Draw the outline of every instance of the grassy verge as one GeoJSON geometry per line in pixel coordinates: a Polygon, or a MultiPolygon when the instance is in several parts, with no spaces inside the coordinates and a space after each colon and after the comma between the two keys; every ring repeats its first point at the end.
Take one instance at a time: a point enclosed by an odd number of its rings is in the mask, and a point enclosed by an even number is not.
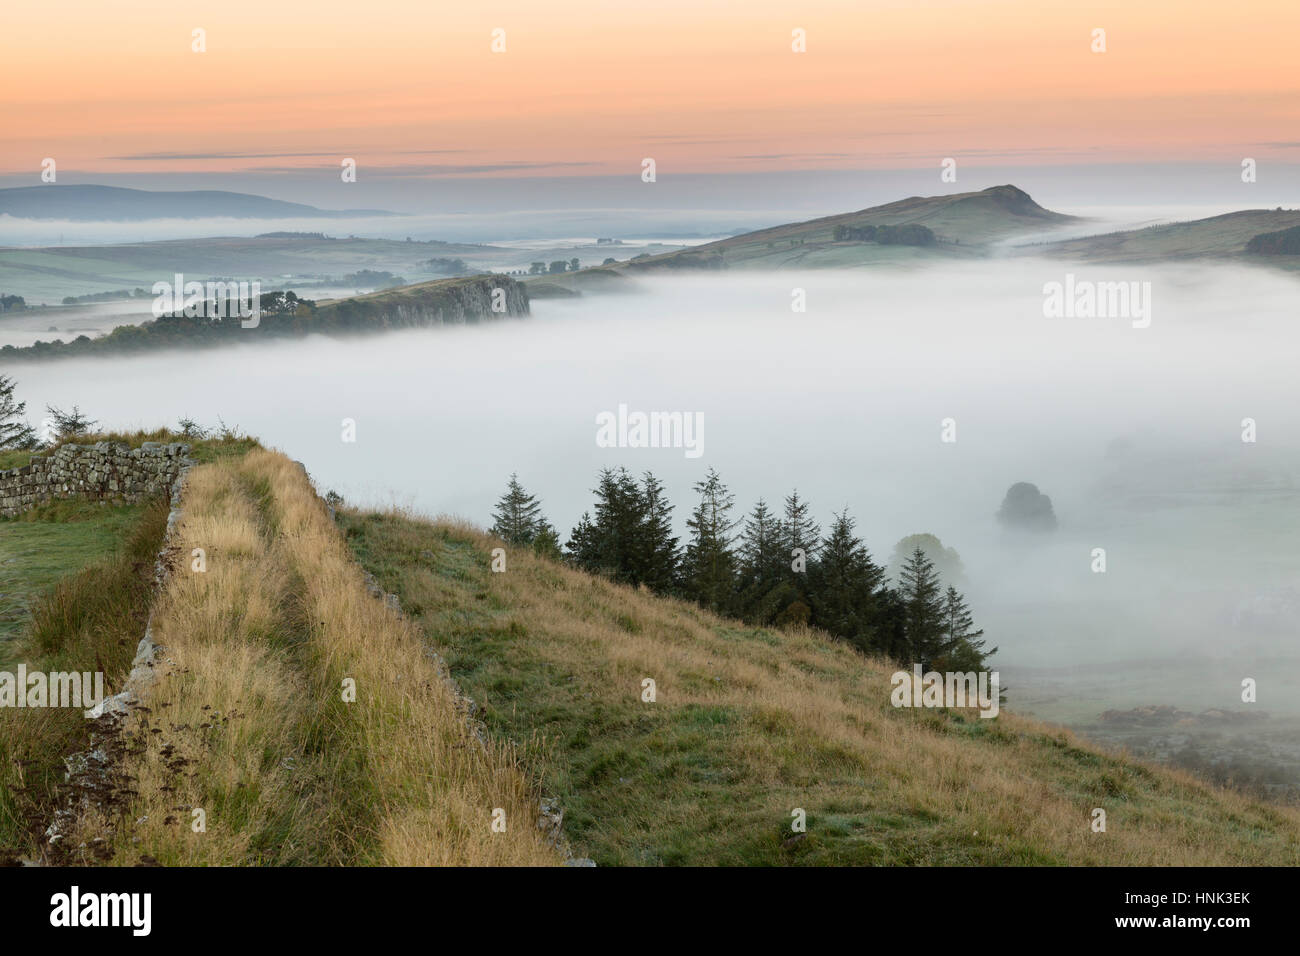
{"type": "Polygon", "coordinates": [[[393,592],[448,661],[457,682],[482,705],[489,730],[496,738],[538,742],[525,755],[566,809],[565,829],[576,850],[603,865],[710,864],[1258,865],[1300,863],[1300,814],[1211,787],[1187,775],[1100,751],[1060,729],[1007,713],[985,720],[970,712],[894,709],[889,702],[891,665],[866,658],[817,634],[751,628],[678,602],[615,585],[511,548],[505,573],[490,573],[490,550],[501,542],[465,526],[416,520],[402,514],[344,514],[341,519],[355,556],[393,592]],[[1107,811],[1107,832],[1091,831],[1094,807],[1107,811]],[[792,811],[807,811],[807,833],[792,832],[792,811]],[[641,700],[645,677],[658,685],[654,704],[641,700]]]}
{"type": "MultiPolygon", "coordinates": [[[[8,572],[21,576],[22,589],[45,588],[32,602],[20,636],[9,648],[8,660],[25,662],[30,670],[103,672],[106,689],[122,680],[146,625],[155,558],[164,534],[168,509],[162,501],[119,510],[62,502],[28,516],[29,520],[0,522],[0,553],[17,550],[16,564],[6,564],[5,601],[11,605],[19,587],[8,572]],[[62,515],[69,524],[50,524],[46,519],[62,515]]],[[[64,774],[63,758],[81,748],[88,738],[88,726],[79,708],[1,709],[0,710],[0,849],[38,855],[43,828],[49,823],[64,774]]]]}
{"type": "Polygon", "coordinates": [[[470,733],[453,693],[426,654],[417,629],[368,594],[361,573],[302,470],[281,455],[258,450],[193,469],[188,480],[177,544],[182,560],[155,606],[154,635],[168,650],[147,704],[129,719],[127,769],[138,791],[124,813],[111,819],[85,815],[76,840],[106,839],[114,863],[131,864],[144,854],[166,864],[556,864],[560,858],[538,836],[536,796],[506,745],[481,746],[470,733]],[[205,549],[206,571],[193,572],[189,557],[195,548],[205,549]],[[506,832],[492,832],[493,809],[505,810],[506,832]],[[355,701],[345,699],[345,681],[355,686],[355,701]],[[204,828],[197,831],[195,810],[203,810],[204,828]]]}
{"type": "Polygon", "coordinates": [[[19,638],[26,629],[31,609],[60,578],[110,557],[141,520],[144,506],[103,507],[89,502],[59,501],[40,506],[14,519],[0,519],[0,666],[7,667],[18,660],[19,638]]]}

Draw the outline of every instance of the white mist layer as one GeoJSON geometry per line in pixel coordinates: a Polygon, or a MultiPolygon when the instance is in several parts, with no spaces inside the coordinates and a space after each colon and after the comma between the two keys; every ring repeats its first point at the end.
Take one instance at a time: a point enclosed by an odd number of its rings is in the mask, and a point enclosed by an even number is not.
{"type": "Polygon", "coordinates": [[[1010,686],[1017,668],[1127,668],[1162,687],[1158,700],[1200,706],[1239,704],[1240,678],[1274,679],[1272,710],[1294,709],[1277,691],[1278,680],[1298,689],[1295,638],[1300,602],[1300,407],[1295,400],[1298,289],[1293,277],[1234,266],[1090,268],[1021,259],[899,272],[743,274],[668,279],[643,286],[645,294],[536,301],[530,319],[339,340],[256,343],[227,350],[17,366],[11,370],[30,409],[76,405],[112,428],[153,427],[188,416],[212,425],[218,417],[305,462],[319,486],[360,504],[401,504],[490,524],[492,505],[514,471],[564,535],[588,507],[598,468],[622,464],[664,479],[681,526],[693,502],[692,485],[714,466],[746,512],[761,494],[775,507],[796,486],[826,527],[834,510],[849,507],[874,558],[885,563],[900,536],[931,531],[963,556],[968,597],[1010,686]],[[1069,273],[1082,280],[1151,282],[1151,325],[1139,330],[1128,319],[1046,319],[1042,286],[1069,273]],[[604,449],[596,446],[596,415],[622,404],[635,411],[679,411],[703,415],[703,456],[691,459],[680,449],[604,449]],[[1015,481],[1033,482],[1052,499],[1061,526],[1055,534],[1025,539],[1005,535],[993,518],[1007,489],[1015,481]],[[1193,679],[1159,682],[1177,660],[1207,662],[1193,679]],[[1106,548],[1107,573],[1091,571],[1093,548],[1106,548]],[[1241,441],[1243,418],[1257,421],[1258,442],[1241,441]],[[340,441],[344,418],[356,420],[356,444],[340,441]],[[939,440],[945,418],[956,420],[956,443],[939,440]],[[794,288],[806,290],[807,312],[790,310],[794,288]]]}

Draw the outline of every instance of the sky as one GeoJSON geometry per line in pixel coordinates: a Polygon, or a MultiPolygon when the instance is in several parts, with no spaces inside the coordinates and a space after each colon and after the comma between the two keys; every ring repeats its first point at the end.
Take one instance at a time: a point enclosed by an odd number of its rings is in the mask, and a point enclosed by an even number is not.
{"type": "Polygon", "coordinates": [[[655,158],[658,175],[768,173],[808,170],[936,169],[946,156],[965,167],[1113,163],[1238,163],[1300,160],[1300,74],[1294,55],[1300,8],[1293,0],[1146,0],[1036,0],[864,2],[860,0],[657,0],[651,3],[373,1],[369,3],[135,0],[128,5],[75,0],[58,5],[10,4],[0,34],[0,172],[5,184],[38,183],[42,159],[54,158],[67,181],[112,181],[111,176],[153,177],[160,184],[191,176],[338,180],[342,158],[356,159],[359,180],[639,176],[643,158],[655,158]],[[792,50],[795,29],[806,31],[806,53],[792,50]],[[1095,28],[1105,30],[1105,52],[1093,52],[1095,28]],[[195,29],[204,30],[205,53],[193,51],[195,29]],[[504,53],[491,50],[496,29],[504,30],[504,53]]]}

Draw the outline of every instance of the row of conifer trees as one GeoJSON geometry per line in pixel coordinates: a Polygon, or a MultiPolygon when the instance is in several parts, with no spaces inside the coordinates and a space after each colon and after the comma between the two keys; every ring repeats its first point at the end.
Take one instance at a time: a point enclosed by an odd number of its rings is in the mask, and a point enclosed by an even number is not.
{"type": "Polygon", "coordinates": [[[735,516],[735,498],[713,469],[694,488],[699,497],[687,521],[688,536],[684,543],[674,534],[673,509],[661,482],[648,472],[638,480],[622,468],[600,471],[592,510],[584,514],[563,544],[556,529],[543,517],[540,502],[513,476],[495,508],[492,531],[510,545],[531,547],[536,552],[620,582],[694,600],[706,608],[759,625],[807,624],[822,629],[867,653],[881,655],[900,663],[943,671],[980,670],[997,648],[987,649],[963,596],[951,583],[944,585],[934,564],[920,547],[913,548],[892,582],[855,532],[855,520],[845,511],[835,515],[825,534],[813,517],[808,502],[792,491],[779,514],[761,499],[744,519],[735,516]]]}

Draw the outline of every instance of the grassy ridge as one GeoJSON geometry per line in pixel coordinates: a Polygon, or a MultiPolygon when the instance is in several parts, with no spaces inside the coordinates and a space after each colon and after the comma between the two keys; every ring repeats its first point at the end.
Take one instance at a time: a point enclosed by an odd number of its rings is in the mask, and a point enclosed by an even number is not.
{"type": "Polygon", "coordinates": [[[417,631],[370,595],[336,528],[300,468],[279,454],[256,450],[194,469],[188,479],[176,546],[181,559],[154,609],[153,628],[168,657],[147,703],[129,719],[126,771],[135,781],[131,804],[110,818],[84,813],[70,842],[106,839],[114,862],[131,864],[143,853],[167,865],[296,864],[556,864],[561,858],[538,835],[536,796],[507,745],[482,746],[472,738],[454,694],[426,653],[417,631]],[[207,570],[194,573],[188,558],[196,547],[206,551],[207,570]],[[506,833],[491,832],[493,809],[505,809],[506,833]],[[193,830],[195,807],[206,812],[206,832],[193,830]],[[344,701],[344,679],[355,681],[355,702],[344,701]]]}
{"type": "Polygon", "coordinates": [[[506,573],[489,572],[489,551],[501,543],[470,528],[391,514],[346,514],[343,519],[352,550],[387,590],[395,591],[451,665],[453,676],[480,704],[494,736],[537,743],[528,754],[566,810],[565,829],[576,850],[602,864],[1055,864],[1088,865],[1291,864],[1300,863],[1300,815],[1208,786],[1192,777],[1100,751],[1058,728],[1006,713],[991,721],[968,712],[894,709],[889,702],[891,664],[868,659],[813,632],[785,632],[744,626],[683,603],[632,590],[511,550],[506,573]],[[800,807],[809,815],[805,837],[791,831],[792,811],[800,807]],[[1091,813],[1096,806],[1107,810],[1107,832],[1091,832],[1091,813]],[[657,682],[657,702],[641,702],[641,681],[648,676],[657,682]]]}

